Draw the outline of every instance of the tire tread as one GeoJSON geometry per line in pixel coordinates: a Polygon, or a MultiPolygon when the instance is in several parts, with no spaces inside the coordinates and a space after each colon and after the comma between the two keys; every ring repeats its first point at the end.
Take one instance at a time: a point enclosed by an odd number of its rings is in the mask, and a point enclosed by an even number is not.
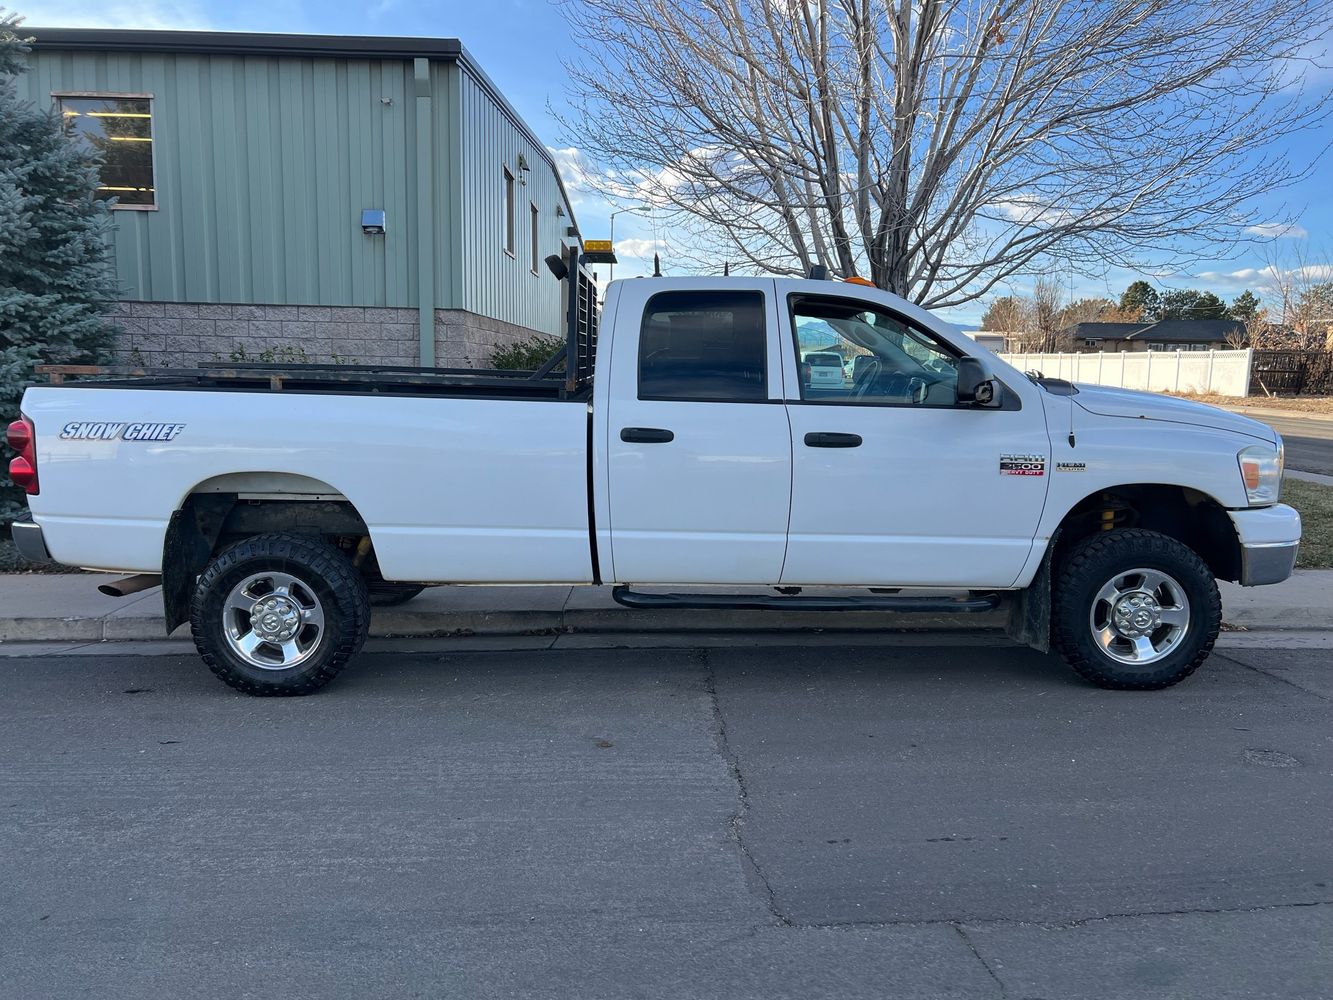
{"type": "Polygon", "coordinates": [[[193,592],[190,607],[191,633],[202,660],[219,679],[240,692],[257,696],[300,696],[312,693],[331,681],[361,648],[369,631],[370,599],[364,578],[341,551],[316,537],[284,533],[270,533],[246,537],[223,550],[207,565],[193,592]],[[282,682],[259,683],[238,670],[218,649],[218,637],[211,632],[205,611],[207,599],[219,580],[242,564],[252,560],[289,562],[324,579],[337,600],[340,626],[334,650],[314,668],[282,682]]]}
{"type": "Polygon", "coordinates": [[[1091,536],[1076,543],[1061,564],[1053,589],[1052,602],[1052,640],[1069,666],[1085,679],[1100,687],[1117,690],[1156,690],[1175,684],[1192,674],[1210,654],[1218,634],[1222,612],[1220,595],[1211,570],[1195,551],[1172,537],[1148,529],[1126,528],[1091,536]],[[1158,556],[1181,561],[1182,567],[1201,581],[1206,581],[1207,601],[1202,643],[1194,639],[1196,647],[1185,663],[1138,678],[1128,677],[1089,654],[1082,641],[1089,608],[1070,606],[1071,600],[1083,587],[1088,576],[1099,571],[1098,564],[1111,558],[1116,551],[1126,549],[1136,556],[1158,556]]]}

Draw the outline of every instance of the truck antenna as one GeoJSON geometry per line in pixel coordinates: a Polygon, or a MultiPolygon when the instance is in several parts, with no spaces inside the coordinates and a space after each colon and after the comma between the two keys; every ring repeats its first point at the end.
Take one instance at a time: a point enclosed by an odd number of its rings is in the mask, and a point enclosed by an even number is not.
{"type": "Polygon", "coordinates": [[[660,262],[660,257],[658,253],[654,253],[654,277],[662,277],[660,262]]]}

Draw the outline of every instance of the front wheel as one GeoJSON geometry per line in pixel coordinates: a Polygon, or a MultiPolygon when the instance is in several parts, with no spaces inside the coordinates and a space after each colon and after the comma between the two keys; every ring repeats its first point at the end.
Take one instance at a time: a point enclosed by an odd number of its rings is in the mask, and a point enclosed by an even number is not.
{"type": "Polygon", "coordinates": [[[1155,690],[1178,683],[1198,668],[1213,647],[1221,625],[1221,600],[1212,571],[1193,550],[1169,536],[1143,529],[1129,529],[1094,535],[1077,543],[1064,560],[1052,593],[1052,635],[1054,643],[1071,667],[1089,681],[1104,688],[1126,690],[1155,690]]]}
{"type": "Polygon", "coordinates": [[[224,550],[207,565],[196,586],[191,603],[191,630],[199,653],[211,670],[228,685],[251,695],[302,695],[312,693],[330,681],[363,644],[369,628],[370,603],[364,579],[344,553],[320,539],[290,534],[268,534],[249,537],[224,550]]]}

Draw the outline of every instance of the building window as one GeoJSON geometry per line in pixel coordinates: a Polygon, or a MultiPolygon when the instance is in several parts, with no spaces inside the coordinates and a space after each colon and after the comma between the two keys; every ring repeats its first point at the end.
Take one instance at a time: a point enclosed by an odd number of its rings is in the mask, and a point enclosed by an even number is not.
{"type": "Polygon", "coordinates": [[[530,253],[530,271],[535,275],[539,274],[539,210],[535,204],[530,203],[530,242],[531,246],[530,253]]]}
{"type": "Polygon", "coordinates": [[[103,159],[95,196],[101,199],[118,199],[113,209],[151,209],[156,207],[153,161],[151,98],[143,96],[113,95],[90,96],[58,95],[57,100],[65,133],[100,153],[103,159]]]}
{"type": "Polygon", "coordinates": [[[503,169],[504,181],[504,187],[505,235],[504,250],[511,257],[515,256],[515,185],[514,176],[507,166],[503,169]]]}
{"type": "Polygon", "coordinates": [[[1163,342],[1148,342],[1148,351],[1167,351],[1167,345],[1163,342]]]}
{"type": "Polygon", "coordinates": [[[1100,341],[1093,339],[1085,339],[1084,341],[1085,347],[1093,348],[1099,345],[1100,341]]]}

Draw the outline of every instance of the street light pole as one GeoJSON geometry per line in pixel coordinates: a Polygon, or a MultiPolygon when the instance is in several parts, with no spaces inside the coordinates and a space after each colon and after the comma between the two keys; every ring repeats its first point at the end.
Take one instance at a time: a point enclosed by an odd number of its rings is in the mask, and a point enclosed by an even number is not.
{"type": "MultiPolygon", "coordinates": [[[[609,215],[610,222],[610,239],[612,252],[613,256],[615,252],[614,230],[616,216],[620,214],[643,214],[646,210],[642,208],[628,208],[616,210],[609,215]]],[[[614,280],[614,262],[609,265],[609,272],[608,284],[614,280]]]]}

